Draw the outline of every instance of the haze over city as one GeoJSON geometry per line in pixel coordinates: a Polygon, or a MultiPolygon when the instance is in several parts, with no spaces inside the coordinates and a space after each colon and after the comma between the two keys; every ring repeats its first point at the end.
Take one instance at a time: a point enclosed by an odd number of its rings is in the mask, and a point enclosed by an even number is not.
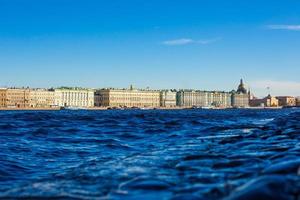
{"type": "Polygon", "coordinates": [[[236,88],[237,81],[243,77],[249,88],[258,96],[265,96],[269,91],[274,95],[300,95],[300,62],[299,58],[300,46],[300,2],[295,0],[263,1],[241,1],[237,0],[227,1],[218,0],[208,1],[191,0],[187,1],[171,1],[157,0],[149,1],[127,0],[106,1],[36,0],[0,0],[0,55],[1,77],[0,86],[16,86],[45,87],[69,86],[96,87],[127,87],[131,84],[141,88],[149,87],[154,89],[171,88],[188,88],[229,91],[236,88]]]}

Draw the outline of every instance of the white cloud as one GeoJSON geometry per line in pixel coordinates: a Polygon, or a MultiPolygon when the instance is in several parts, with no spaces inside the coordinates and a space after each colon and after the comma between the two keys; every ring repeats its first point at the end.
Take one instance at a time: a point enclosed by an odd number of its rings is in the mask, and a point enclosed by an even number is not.
{"type": "Polygon", "coordinates": [[[270,92],[272,96],[273,95],[277,96],[284,95],[296,96],[300,96],[300,82],[288,81],[283,81],[263,80],[258,80],[260,81],[255,81],[251,83],[250,83],[252,90],[256,95],[261,96],[265,96],[270,92]],[[270,89],[268,90],[267,88],[269,87],[270,89]]]}
{"type": "Polygon", "coordinates": [[[300,25],[268,25],[267,27],[268,29],[277,30],[287,30],[296,31],[300,31],[300,25]]]}
{"type": "Polygon", "coordinates": [[[162,44],[169,46],[177,46],[181,45],[196,44],[200,44],[204,45],[208,44],[213,43],[221,39],[222,38],[218,38],[203,40],[194,40],[190,38],[181,38],[179,39],[163,41],[162,44]]]}
{"type": "Polygon", "coordinates": [[[187,38],[180,38],[182,39],[178,39],[165,41],[162,43],[165,45],[173,46],[178,45],[185,45],[190,44],[195,42],[194,40],[187,38]]]}

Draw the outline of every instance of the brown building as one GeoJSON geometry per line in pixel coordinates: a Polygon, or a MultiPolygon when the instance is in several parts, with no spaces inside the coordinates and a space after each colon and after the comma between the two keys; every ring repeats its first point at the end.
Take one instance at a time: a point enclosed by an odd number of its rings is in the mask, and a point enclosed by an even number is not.
{"type": "Polygon", "coordinates": [[[95,94],[95,106],[100,106],[109,107],[107,106],[116,107],[159,107],[160,105],[160,92],[158,91],[146,90],[141,90],[133,89],[132,87],[129,89],[105,89],[97,90],[95,94]]]}
{"type": "Polygon", "coordinates": [[[279,96],[275,98],[279,99],[278,100],[279,106],[296,106],[296,98],[291,96],[279,96]]]}
{"type": "Polygon", "coordinates": [[[278,107],[279,105],[278,99],[275,97],[270,96],[272,95],[268,95],[268,96],[262,99],[255,99],[257,98],[250,99],[250,106],[253,107],[278,107]]]}
{"type": "Polygon", "coordinates": [[[6,96],[7,92],[7,89],[5,88],[0,88],[0,107],[6,107],[6,103],[7,95],[6,96]]]}
{"type": "Polygon", "coordinates": [[[296,100],[296,106],[300,106],[300,97],[297,97],[296,100]]]}
{"type": "Polygon", "coordinates": [[[6,102],[6,106],[9,108],[25,108],[29,107],[29,89],[20,89],[11,88],[7,89],[7,94],[6,92],[7,97],[6,102]]]}

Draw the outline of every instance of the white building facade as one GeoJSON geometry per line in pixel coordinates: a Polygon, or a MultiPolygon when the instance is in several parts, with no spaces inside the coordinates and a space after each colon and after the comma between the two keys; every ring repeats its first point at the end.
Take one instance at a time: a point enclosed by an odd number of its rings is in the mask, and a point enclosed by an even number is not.
{"type": "Polygon", "coordinates": [[[54,94],[55,92],[55,104],[56,106],[65,107],[80,107],[85,108],[94,107],[94,90],[86,89],[68,89],[62,88],[64,89],[55,89],[54,94]]]}
{"type": "Polygon", "coordinates": [[[217,91],[204,91],[186,90],[182,90],[178,92],[177,93],[177,105],[181,107],[195,107],[193,106],[200,107],[211,107],[209,106],[216,107],[220,107],[224,108],[231,107],[231,95],[229,92],[217,91]]]}
{"type": "Polygon", "coordinates": [[[160,106],[163,107],[176,107],[176,92],[168,90],[165,90],[160,92],[160,106]]]}

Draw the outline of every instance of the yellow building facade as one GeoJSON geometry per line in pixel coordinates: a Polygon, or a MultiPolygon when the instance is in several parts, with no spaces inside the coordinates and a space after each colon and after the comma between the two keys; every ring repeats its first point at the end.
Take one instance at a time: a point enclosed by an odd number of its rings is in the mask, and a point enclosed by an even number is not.
{"type": "Polygon", "coordinates": [[[268,96],[266,99],[267,105],[266,103],[267,107],[278,107],[279,106],[279,102],[277,98],[275,97],[268,96]]]}
{"type": "Polygon", "coordinates": [[[279,106],[279,102],[277,98],[270,95],[268,95],[268,96],[262,99],[258,99],[254,98],[255,99],[250,99],[250,106],[253,107],[277,107],[279,106]]]}
{"type": "Polygon", "coordinates": [[[29,106],[29,96],[30,90],[28,89],[20,89],[10,88],[6,90],[6,107],[11,108],[28,108],[29,106]]]}
{"type": "Polygon", "coordinates": [[[52,91],[44,89],[31,89],[29,93],[29,107],[34,108],[49,108],[54,107],[55,101],[54,103],[55,98],[54,91],[52,91]]]}
{"type": "Polygon", "coordinates": [[[278,99],[279,105],[280,106],[296,106],[296,98],[291,96],[277,96],[276,98],[278,99]]]}
{"type": "Polygon", "coordinates": [[[7,89],[5,88],[0,88],[0,107],[6,107],[7,92],[7,89]]]}
{"type": "Polygon", "coordinates": [[[100,89],[102,90],[97,90],[95,94],[95,106],[114,107],[159,107],[160,105],[160,92],[158,91],[147,90],[125,89],[100,89]]]}

